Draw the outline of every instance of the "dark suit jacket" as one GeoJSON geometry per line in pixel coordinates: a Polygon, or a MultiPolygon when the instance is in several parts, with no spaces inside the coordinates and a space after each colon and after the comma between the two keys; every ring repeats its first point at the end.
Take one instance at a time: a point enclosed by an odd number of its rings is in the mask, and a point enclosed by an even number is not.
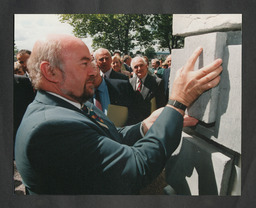
{"type": "Polygon", "coordinates": [[[128,65],[125,63],[124,62],[125,69],[130,72],[133,72],[132,68],[128,65]]]}
{"type": "Polygon", "coordinates": [[[24,114],[28,105],[34,100],[35,94],[34,90],[28,77],[19,75],[14,75],[14,120],[14,135],[15,135],[24,114]]]}
{"type": "MultiPolygon", "coordinates": [[[[104,128],[73,105],[59,98],[42,91],[38,91],[36,98],[26,111],[24,118],[17,133],[15,149],[17,168],[22,177],[24,183],[30,194],[137,194],[140,188],[151,182],[162,170],[167,160],[179,144],[183,122],[183,116],[172,108],[166,107],[155,123],[149,130],[145,137],[141,140],[140,129],[140,124],[118,129],[117,130],[102,112],[93,107],[96,113],[102,117],[108,129],[104,128]]],[[[88,101],[85,105],[92,105],[88,101]]]]}
{"type": "Polygon", "coordinates": [[[135,93],[129,82],[129,80],[111,79],[106,78],[105,80],[107,85],[110,99],[111,104],[125,106],[129,108],[130,107],[133,105],[135,97],[135,93]]]}
{"type": "Polygon", "coordinates": [[[169,82],[170,72],[170,68],[168,68],[164,70],[162,78],[164,82],[164,90],[166,99],[166,103],[169,99],[169,82]]]}
{"type": "Polygon", "coordinates": [[[151,113],[151,104],[150,102],[153,97],[157,98],[156,99],[156,101],[157,109],[166,105],[164,90],[164,85],[163,80],[157,77],[158,76],[150,75],[148,74],[144,82],[141,92],[137,92],[136,89],[136,77],[130,78],[130,82],[133,88],[136,93],[136,98],[135,100],[136,104],[136,108],[132,110],[132,118],[130,118],[131,123],[128,124],[133,124],[141,121],[148,117],[151,113]]]}
{"type": "Polygon", "coordinates": [[[118,79],[129,80],[129,77],[121,73],[117,72],[112,69],[112,70],[109,77],[111,79],[118,79]]]}

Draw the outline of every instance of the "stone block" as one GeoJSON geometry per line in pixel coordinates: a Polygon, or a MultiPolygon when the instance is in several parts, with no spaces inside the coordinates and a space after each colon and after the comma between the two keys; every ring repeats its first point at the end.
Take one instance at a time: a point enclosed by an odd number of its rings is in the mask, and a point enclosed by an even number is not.
{"type": "Polygon", "coordinates": [[[233,161],[233,155],[224,154],[221,150],[199,138],[190,136],[183,133],[182,142],[180,146],[176,152],[168,161],[166,167],[166,181],[171,186],[167,189],[172,190],[172,191],[168,193],[175,193],[179,195],[228,195],[228,188],[231,177],[231,173],[233,161]]]}
{"type": "Polygon", "coordinates": [[[242,60],[242,45],[230,45],[225,48],[225,53],[223,60],[223,71],[221,76],[221,80],[219,86],[219,92],[220,90],[218,105],[217,117],[215,125],[215,141],[241,154],[241,148],[242,108],[242,60]]]}
{"type": "Polygon", "coordinates": [[[188,36],[198,34],[214,32],[218,31],[222,31],[241,30],[242,24],[242,15],[240,14],[174,14],[173,17],[173,35],[186,36],[188,36]]]}
{"type": "Polygon", "coordinates": [[[223,70],[221,76],[221,80],[219,84],[219,97],[217,105],[216,121],[214,126],[210,127],[199,125],[192,129],[188,128],[184,128],[183,130],[191,134],[195,131],[200,134],[238,153],[241,153],[241,145],[242,111],[242,69],[241,71],[242,66],[241,59],[242,49],[242,45],[230,45],[225,48],[224,52],[223,63],[223,70]]]}
{"type": "MultiPolygon", "coordinates": [[[[172,85],[177,70],[183,66],[196,48],[200,46],[203,47],[203,51],[195,64],[194,70],[198,70],[200,68],[209,64],[218,58],[222,58],[224,49],[226,45],[227,37],[227,33],[211,33],[202,35],[194,36],[189,37],[185,38],[185,48],[181,50],[181,49],[173,50],[172,54],[172,63],[170,79],[170,84],[172,85]]],[[[219,91],[217,87],[207,91],[200,96],[188,109],[188,114],[193,117],[208,124],[215,122],[216,116],[217,107],[219,91]]],[[[172,87],[170,87],[171,92],[172,87]]]]}

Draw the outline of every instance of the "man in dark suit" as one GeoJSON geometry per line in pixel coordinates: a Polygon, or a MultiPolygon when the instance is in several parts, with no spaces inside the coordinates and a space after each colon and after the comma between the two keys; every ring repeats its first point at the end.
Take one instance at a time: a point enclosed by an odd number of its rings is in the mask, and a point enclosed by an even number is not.
{"type": "Polygon", "coordinates": [[[160,61],[157,59],[152,59],[151,62],[152,67],[151,72],[151,73],[156,75],[157,77],[162,78],[162,77],[164,70],[164,69],[160,67],[160,61]]]}
{"type": "Polygon", "coordinates": [[[190,62],[183,68],[182,75],[176,79],[171,97],[175,102],[184,103],[180,106],[171,102],[164,108],[159,109],[141,123],[118,129],[108,120],[106,116],[91,103],[86,102],[94,93],[94,82],[95,72],[90,62],[91,57],[88,49],[84,42],[78,38],[66,35],[52,35],[43,40],[35,43],[28,65],[33,83],[38,91],[34,101],[27,109],[17,133],[15,151],[17,168],[21,176],[29,194],[115,194],[137,194],[142,187],[150,183],[162,170],[167,160],[175,150],[179,144],[183,124],[184,106],[188,106],[204,91],[219,84],[219,77],[221,60],[217,60],[209,66],[205,67],[204,72],[192,70],[195,62],[202,50],[198,48],[192,56],[190,62]],[[193,80],[189,90],[184,87],[193,80]]]}
{"type": "Polygon", "coordinates": [[[20,63],[22,67],[25,72],[26,76],[29,77],[27,66],[27,61],[29,58],[31,54],[31,51],[26,49],[21,49],[23,50],[19,50],[16,56],[18,63],[20,63]]]}
{"type": "Polygon", "coordinates": [[[127,55],[125,55],[123,59],[124,63],[125,69],[131,73],[133,72],[133,71],[130,65],[132,59],[131,56],[127,55]]]}
{"type": "Polygon", "coordinates": [[[166,102],[168,101],[169,93],[169,80],[170,76],[171,64],[171,55],[172,54],[168,55],[165,61],[168,65],[168,68],[163,71],[163,75],[162,78],[164,82],[165,93],[166,101],[166,102]]]}
{"type": "Polygon", "coordinates": [[[164,92],[164,84],[162,80],[156,76],[150,75],[148,72],[148,67],[146,62],[144,58],[142,57],[136,57],[132,59],[131,65],[133,69],[135,76],[129,80],[133,88],[136,93],[136,107],[133,111],[133,119],[129,120],[133,122],[131,123],[136,123],[141,121],[147,117],[151,114],[151,99],[155,97],[156,103],[156,107],[159,108],[165,106],[166,104],[164,92]]]}
{"type": "Polygon", "coordinates": [[[16,134],[16,132],[19,126],[23,116],[25,112],[28,105],[34,100],[35,94],[34,90],[28,77],[14,74],[14,79],[14,124],[14,137],[16,134]]]}
{"type": "Polygon", "coordinates": [[[94,68],[95,66],[96,73],[94,85],[95,87],[95,92],[94,97],[92,101],[95,105],[107,115],[108,105],[110,104],[128,107],[128,108],[132,108],[134,102],[135,94],[128,80],[116,79],[107,78],[103,78],[98,67],[93,60],[92,65],[94,68]]]}
{"type": "Polygon", "coordinates": [[[121,73],[115,71],[111,68],[112,58],[110,53],[107,49],[103,48],[100,48],[94,52],[94,59],[95,59],[97,64],[101,71],[104,75],[104,77],[114,79],[121,79],[128,80],[129,78],[129,77],[121,73]]]}

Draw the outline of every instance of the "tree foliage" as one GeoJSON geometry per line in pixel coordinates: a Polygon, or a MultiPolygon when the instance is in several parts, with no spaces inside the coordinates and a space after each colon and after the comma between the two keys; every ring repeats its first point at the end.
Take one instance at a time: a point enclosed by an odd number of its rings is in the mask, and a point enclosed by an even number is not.
{"type": "Polygon", "coordinates": [[[15,43],[14,44],[14,62],[18,61],[17,60],[16,56],[19,50],[18,49],[15,43]]]}
{"type": "Polygon", "coordinates": [[[147,15],[136,15],[114,14],[63,14],[59,16],[61,22],[65,22],[69,24],[74,28],[73,33],[78,37],[85,38],[89,35],[93,38],[93,42],[92,47],[95,48],[103,47],[108,49],[113,52],[115,50],[119,50],[126,54],[136,46],[134,45],[148,45],[152,39],[150,30],[146,28],[148,18],[147,15]]]}
{"type": "Polygon", "coordinates": [[[148,47],[145,51],[145,57],[146,55],[149,59],[153,59],[156,55],[155,49],[154,48],[150,46],[151,47],[148,47]]]}
{"type": "Polygon", "coordinates": [[[172,24],[173,16],[168,14],[160,14],[156,15],[152,15],[150,20],[151,24],[152,32],[154,39],[158,40],[158,44],[160,45],[159,49],[164,48],[168,48],[171,54],[171,49],[176,48],[180,48],[184,46],[184,39],[183,37],[175,36],[172,35],[172,24]]]}
{"type": "Polygon", "coordinates": [[[101,47],[106,48],[112,52],[115,50],[119,50],[125,54],[127,54],[135,48],[135,47],[145,49],[154,45],[158,42],[160,44],[160,48],[164,49],[168,48],[169,49],[179,46],[178,41],[180,38],[176,39],[172,35],[172,15],[157,15],[135,14],[62,14],[58,16],[61,22],[70,24],[73,28],[74,35],[81,38],[86,38],[88,35],[92,37],[93,41],[92,47],[95,49],[101,47]]]}

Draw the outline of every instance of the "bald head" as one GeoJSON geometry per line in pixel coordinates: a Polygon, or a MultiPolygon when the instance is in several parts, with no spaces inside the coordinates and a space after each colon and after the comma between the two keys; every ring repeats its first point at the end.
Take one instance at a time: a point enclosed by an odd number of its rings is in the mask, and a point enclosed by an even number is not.
{"type": "Polygon", "coordinates": [[[171,55],[172,54],[168,55],[165,62],[168,64],[168,67],[172,66],[171,65],[172,57],[171,59],[171,55]]]}
{"type": "Polygon", "coordinates": [[[72,56],[71,50],[75,51],[77,47],[82,46],[85,51],[89,53],[88,47],[84,44],[82,40],[73,36],[64,34],[50,34],[44,38],[39,40],[35,42],[32,52],[27,64],[30,75],[32,83],[36,89],[41,89],[41,82],[43,78],[42,76],[41,67],[42,62],[48,62],[51,69],[57,68],[64,73],[63,67],[63,63],[67,57],[72,56]]]}

